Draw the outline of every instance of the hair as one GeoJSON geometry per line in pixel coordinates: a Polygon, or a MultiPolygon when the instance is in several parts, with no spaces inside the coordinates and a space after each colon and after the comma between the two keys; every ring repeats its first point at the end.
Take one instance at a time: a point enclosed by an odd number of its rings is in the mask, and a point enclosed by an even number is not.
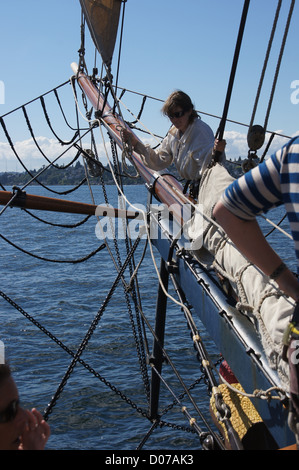
{"type": "Polygon", "coordinates": [[[8,364],[0,364],[0,384],[1,386],[2,382],[11,376],[11,372],[10,368],[8,364]]]}
{"type": "Polygon", "coordinates": [[[179,107],[186,112],[192,110],[189,120],[190,123],[194,121],[194,120],[198,115],[194,108],[194,106],[190,98],[187,94],[180,90],[176,90],[167,98],[162,108],[163,115],[170,116],[175,108],[179,107]]]}

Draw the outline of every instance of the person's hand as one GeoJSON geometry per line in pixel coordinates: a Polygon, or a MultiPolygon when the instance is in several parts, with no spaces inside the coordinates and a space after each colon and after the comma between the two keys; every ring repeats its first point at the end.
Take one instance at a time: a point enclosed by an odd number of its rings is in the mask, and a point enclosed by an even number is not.
{"type": "Polygon", "coordinates": [[[124,127],[121,131],[122,138],[124,141],[125,142],[132,145],[133,149],[134,148],[138,141],[138,140],[134,134],[127,129],[125,128],[124,127]]]}
{"type": "Polygon", "coordinates": [[[218,151],[219,152],[224,152],[226,146],[226,142],[225,140],[221,140],[215,139],[214,146],[214,152],[218,151]]]}
{"type": "Polygon", "coordinates": [[[26,428],[24,432],[20,438],[20,443],[19,450],[43,450],[45,446],[50,435],[50,427],[48,424],[43,418],[40,412],[34,408],[30,411],[26,409],[27,419],[27,424],[26,428]]]}

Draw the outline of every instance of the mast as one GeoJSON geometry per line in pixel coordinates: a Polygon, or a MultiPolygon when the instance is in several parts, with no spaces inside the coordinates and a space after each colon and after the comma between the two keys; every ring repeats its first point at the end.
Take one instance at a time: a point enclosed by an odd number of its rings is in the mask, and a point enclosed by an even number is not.
{"type": "MultiPolygon", "coordinates": [[[[145,165],[137,152],[133,151],[131,157],[140,175],[144,180],[147,187],[157,198],[160,202],[165,204],[169,208],[171,208],[171,212],[176,220],[181,225],[186,222],[184,214],[188,214],[188,219],[190,216],[190,211],[185,211],[186,202],[186,198],[183,194],[183,188],[176,178],[167,172],[163,172],[163,175],[156,171],[152,170],[145,165]]],[[[125,123],[121,117],[115,114],[107,101],[98,89],[84,72],[80,71],[76,63],[72,63],[71,66],[76,76],[78,82],[93,106],[95,112],[99,111],[101,114],[101,122],[106,128],[108,132],[119,148],[123,150],[123,144],[121,136],[121,132],[123,128],[127,129],[133,134],[131,128],[125,123]]]]}
{"type": "Polygon", "coordinates": [[[139,219],[143,217],[138,212],[128,211],[107,206],[96,205],[60,199],[28,194],[18,188],[15,192],[4,191],[0,191],[0,205],[38,210],[88,215],[119,217],[130,219],[139,219]]]}

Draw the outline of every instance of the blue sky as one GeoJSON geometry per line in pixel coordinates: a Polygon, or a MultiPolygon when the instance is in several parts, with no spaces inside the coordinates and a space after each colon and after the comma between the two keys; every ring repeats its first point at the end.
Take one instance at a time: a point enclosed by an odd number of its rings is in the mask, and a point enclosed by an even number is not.
{"type": "MultiPolygon", "coordinates": [[[[222,114],[244,0],[131,0],[127,0],[120,67],[119,86],[164,100],[175,89],[182,89],[190,95],[197,109],[203,112],[218,116],[222,114]]],[[[2,87],[2,101],[0,96],[0,116],[62,83],[72,75],[70,63],[78,60],[81,16],[79,0],[53,0],[49,2],[34,0],[6,2],[2,0],[0,4],[1,23],[0,34],[1,54],[0,83],[2,87]]],[[[277,3],[273,0],[251,0],[242,48],[228,116],[230,120],[249,124],[277,3]]],[[[291,136],[299,133],[298,115],[299,111],[299,68],[297,56],[298,34],[298,12],[298,2],[295,8],[267,129],[291,136]]],[[[270,93],[290,0],[283,0],[280,20],[255,120],[256,125],[264,123],[270,93]]],[[[236,158],[240,155],[246,157],[246,127],[226,123],[227,152],[229,157],[236,158]]],[[[9,123],[9,130],[13,129],[13,136],[30,167],[35,168],[42,162],[33,151],[27,134],[19,115],[15,124],[9,123]]],[[[156,101],[147,105],[142,117],[145,126],[153,132],[164,136],[170,124],[160,113],[161,103],[156,101]]],[[[53,159],[59,150],[56,143],[32,108],[32,115],[40,126],[35,127],[35,132],[53,159]]],[[[0,132],[0,171],[20,169],[0,132]]],[[[130,109],[138,115],[141,99],[126,93],[124,99],[130,109]]],[[[88,37],[86,47],[86,61],[91,72],[94,62],[94,46],[88,37]]],[[[216,131],[219,121],[202,114],[202,118],[216,131]]],[[[273,150],[285,141],[277,136],[273,144],[273,150]]],[[[113,67],[115,73],[118,55],[118,44],[115,50],[113,67]]]]}

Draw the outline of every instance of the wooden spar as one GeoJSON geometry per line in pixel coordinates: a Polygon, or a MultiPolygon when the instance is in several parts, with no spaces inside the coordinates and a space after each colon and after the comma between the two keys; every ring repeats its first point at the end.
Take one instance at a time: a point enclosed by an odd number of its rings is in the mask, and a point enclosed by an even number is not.
{"type": "Polygon", "coordinates": [[[5,205],[9,204],[9,206],[16,207],[26,208],[30,209],[48,211],[70,213],[88,215],[104,216],[117,217],[131,219],[141,219],[143,215],[138,212],[132,212],[116,208],[89,204],[47,197],[28,194],[24,192],[16,193],[5,191],[0,191],[0,204],[5,205]]]}
{"type": "MultiPolygon", "coordinates": [[[[186,206],[186,199],[183,195],[183,189],[181,184],[171,174],[165,174],[161,175],[150,168],[146,167],[138,153],[132,152],[132,158],[140,175],[148,186],[154,188],[154,193],[160,202],[164,203],[169,208],[174,217],[181,226],[185,221],[185,214],[190,219],[190,211],[184,211],[184,206],[186,206]]],[[[121,137],[121,129],[126,127],[132,134],[133,132],[130,127],[124,122],[122,118],[115,113],[114,115],[110,106],[96,87],[90,80],[88,76],[82,72],[78,72],[78,66],[74,62],[71,66],[77,78],[78,82],[96,111],[100,111],[102,120],[105,124],[109,133],[118,146],[123,150],[123,145],[121,137]]]]}

